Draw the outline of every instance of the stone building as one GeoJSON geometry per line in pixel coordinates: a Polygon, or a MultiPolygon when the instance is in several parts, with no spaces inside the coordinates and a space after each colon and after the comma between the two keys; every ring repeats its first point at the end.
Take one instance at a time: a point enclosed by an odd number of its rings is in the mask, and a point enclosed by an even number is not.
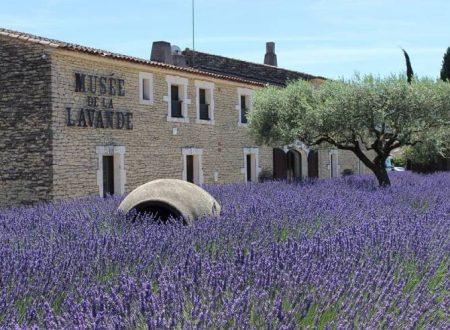
{"type": "Polygon", "coordinates": [[[0,29],[0,207],[90,195],[123,194],[150,180],[163,177],[184,179],[198,184],[258,181],[261,176],[280,178],[321,177],[338,176],[345,167],[358,172],[359,163],[354,157],[336,150],[321,150],[314,154],[300,143],[275,149],[256,145],[248,133],[246,113],[251,110],[253,91],[270,84],[283,86],[290,79],[314,80],[323,78],[278,68],[272,43],[267,44],[266,64],[256,64],[188,50],[183,52],[165,42],[154,43],[151,61],[4,29],[0,29]]]}

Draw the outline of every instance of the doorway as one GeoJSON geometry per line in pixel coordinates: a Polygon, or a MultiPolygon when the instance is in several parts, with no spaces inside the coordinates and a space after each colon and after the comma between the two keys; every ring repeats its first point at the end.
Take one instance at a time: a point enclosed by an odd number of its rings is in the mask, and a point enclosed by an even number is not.
{"type": "Polygon", "coordinates": [[[287,154],[287,179],[290,180],[300,180],[302,177],[302,157],[300,153],[298,151],[294,150],[289,150],[287,154]]]}
{"type": "Polygon", "coordinates": [[[251,154],[247,154],[246,157],[246,171],[247,181],[252,181],[252,159],[251,154]]]}
{"type": "Polygon", "coordinates": [[[287,156],[285,152],[282,149],[278,148],[274,148],[273,151],[273,179],[278,180],[286,180],[287,178],[287,156]]]}
{"type": "Polygon", "coordinates": [[[186,181],[193,183],[195,183],[194,180],[194,155],[187,155],[186,158],[186,181]]]}
{"type": "Polygon", "coordinates": [[[106,197],[108,195],[113,195],[114,193],[114,156],[110,155],[105,155],[107,156],[103,156],[103,197],[106,197]]]}
{"type": "Polygon", "coordinates": [[[183,180],[187,181],[194,184],[199,185],[203,184],[202,156],[202,149],[196,148],[183,148],[182,152],[183,156],[183,172],[182,176],[183,180]]]}

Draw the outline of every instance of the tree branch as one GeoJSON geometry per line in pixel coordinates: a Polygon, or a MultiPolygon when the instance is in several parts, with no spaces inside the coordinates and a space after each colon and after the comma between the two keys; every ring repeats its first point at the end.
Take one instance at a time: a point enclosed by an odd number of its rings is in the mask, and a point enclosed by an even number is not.
{"type": "Polygon", "coordinates": [[[351,150],[353,151],[355,147],[355,143],[350,142],[352,143],[339,142],[327,135],[326,136],[322,136],[317,138],[316,139],[313,143],[313,144],[318,145],[324,142],[326,142],[335,146],[339,149],[347,150],[351,150]]]}

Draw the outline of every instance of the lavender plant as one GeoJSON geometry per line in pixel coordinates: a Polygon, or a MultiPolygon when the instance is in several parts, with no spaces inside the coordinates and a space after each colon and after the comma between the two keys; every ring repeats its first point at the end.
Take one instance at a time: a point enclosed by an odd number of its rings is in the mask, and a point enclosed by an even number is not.
{"type": "Polygon", "coordinates": [[[219,219],[201,218],[188,228],[176,223],[167,225],[155,224],[151,216],[142,216],[138,221],[130,222],[115,210],[122,199],[118,197],[104,199],[93,197],[0,211],[0,328],[156,329],[229,328],[402,328],[449,329],[449,302],[450,175],[446,173],[424,176],[408,173],[392,175],[393,186],[379,189],[371,177],[352,176],[339,179],[289,184],[285,182],[268,182],[257,184],[236,184],[205,187],[222,204],[222,215],[219,219]]]}

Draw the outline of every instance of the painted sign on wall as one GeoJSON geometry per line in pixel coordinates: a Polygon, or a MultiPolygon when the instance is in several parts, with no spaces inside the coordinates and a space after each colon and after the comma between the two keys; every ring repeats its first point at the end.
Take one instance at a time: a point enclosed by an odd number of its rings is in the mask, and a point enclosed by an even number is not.
{"type": "Polygon", "coordinates": [[[125,80],[111,77],[91,75],[87,75],[82,73],[75,73],[74,77],[75,81],[75,93],[86,93],[86,108],[82,108],[74,111],[69,107],[66,108],[67,118],[67,126],[87,127],[98,128],[125,129],[133,130],[133,125],[132,120],[133,116],[132,112],[128,111],[115,110],[114,107],[113,97],[125,97],[125,80]]]}

